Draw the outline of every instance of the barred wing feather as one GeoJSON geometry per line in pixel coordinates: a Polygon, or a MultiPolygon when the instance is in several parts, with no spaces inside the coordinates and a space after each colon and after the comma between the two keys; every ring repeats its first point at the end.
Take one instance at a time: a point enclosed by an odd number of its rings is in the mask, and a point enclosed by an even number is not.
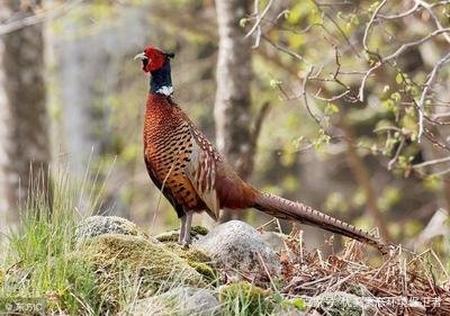
{"type": "Polygon", "coordinates": [[[192,127],[191,132],[193,140],[192,152],[186,170],[187,175],[197,193],[209,209],[207,210],[208,214],[216,220],[219,216],[220,206],[216,190],[216,161],[218,155],[212,146],[199,131],[192,127]]]}

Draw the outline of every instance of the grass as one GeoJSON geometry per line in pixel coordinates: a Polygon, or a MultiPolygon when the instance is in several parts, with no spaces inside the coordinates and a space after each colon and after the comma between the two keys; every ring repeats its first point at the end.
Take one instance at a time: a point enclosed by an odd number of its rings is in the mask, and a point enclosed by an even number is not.
{"type": "Polygon", "coordinates": [[[84,209],[95,210],[98,205],[99,197],[86,193],[92,190],[87,176],[76,184],[62,168],[51,174],[52,205],[50,206],[42,192],[33,192],[25,206],[20,210],[21,216],[20,227],[15,231],[11,231],[8,235],[3,262],[4,279],[0,287],[0,311],[10,309],[12,302],[19,304],[15,309],[26,308],[32,308],[26,304],[31,301],[40,300],[44,301],[47,309],[54,310],[66,311],[73,315],[82,310],[89,314],[97,314],[100,303],[96,300],[97,296],[94,273],[85,262],[72,255],[74,249],[73,238],[76,225],[82,217],[79,211],[82,202],[84,209]]]}

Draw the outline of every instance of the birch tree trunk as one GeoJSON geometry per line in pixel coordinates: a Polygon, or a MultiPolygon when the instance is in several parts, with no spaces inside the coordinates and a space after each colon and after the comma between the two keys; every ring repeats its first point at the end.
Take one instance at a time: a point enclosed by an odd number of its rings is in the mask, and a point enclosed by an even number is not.
{"type": "MultiPolygon", "coordinates": [[[[250,108],[251,104],[250,85],[252,76],[251,61],[251,43],[249,39],[244,39],[243,28],[239,25],[240,20],[248,11],[251,1],[233,0],[215,0],[216,5],[219,35],[219,49],[217,69],[217,88],[215,104],[216,139],[218,148],[232,165],[243,179],[249,178],[253,169],[253,163],[251,131],[250,127],[251,123],[250,108]]],[[[225,221],[233,218],[237,218],[239,213],[232,213],[228,210],[220,220],[225,221]]]]}
{"type": "MultiPolygon", "coordinates": [[[[43,24],[37,23],[0,36],[0,231],[16,223],[18,219],[18,205],[25,203],[28,193],[31,188],[30,183],[34,183],[34,178],[43,167],[45,178],[50,157],[49,139],[47,129],[49,125],[46,107],[46,92],[44,78],[44,51],[43,24]],[[33,177],[30,177],[30,169],[33,173],[33,177]]],[[[33,14],[32,5],[40,4],[33,0],[25,4],[21,1],[9,0],[0,2],[0,20],[4,23],[20,20],[33,14]]]]}

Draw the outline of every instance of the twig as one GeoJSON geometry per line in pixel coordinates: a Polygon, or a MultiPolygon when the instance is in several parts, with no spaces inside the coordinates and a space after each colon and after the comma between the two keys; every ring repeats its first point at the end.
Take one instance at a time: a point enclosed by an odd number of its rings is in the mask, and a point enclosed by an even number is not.
{"type": "Polygon", "coordinates": [[[274,47],[284,52],[292,57],[293,57],[302,61],[304,60],[303,56],[300,55],[279,44],[274,42],[264,35],[261,36],[261,37],[270,44],[274,47]]]}
{"type": "Polygon", "coordinates": [[[424,118],[424,110],[425,100],[429,91],[432,87],[437,76],[438,72],[442,66],[446,63],[450,61],[450,50],[446,55],[439,60],[434,67],[426,83],[425,82],[425,87],[422,92],[421,96],[418,103],[418,107],[419,111],[418,110],[419,118],[419,123],[418,142],[420,142],[423,134],[424,128],[423,122],[424,118]]]}
{"type": "Polygon", "coordinates": [[[448,168],[444,170],[439,172],[433,173],[432,172],[431,176],[435,176],[438,177],[448,173],[450,173],[450,168],[448,168]]]}
{"type": "Polygon", "coordinates": [[[399,49],[390,55],[382,59],[384,60],[381,61],[385,62],[392,59],[397,57],[402,53],[412,47],[420,45],[434,37],[442,34],[450,32],[450,28],[442,28],[444,29],[439,29],[434,31],[426,36],[418,40],[401,45],[399,49]]]}
{"type": "Polygon", "coordinates": [[[321,122],[319,118],[313,113],[310,107],[308,100],[307,91],[306,93],[306,88],[309,78],[314,70],[314,66],[311,66],[308,71],[303,81],[302,92],[301,96],[302,95],[304,102],[304,104],[307,110],[310,115],[315,121],[319,126],[321,126],[321,122]]]}
{"type": "Polygon", "coordinates": [[[363,45],[364,49],[368,52],[370,52],[367,42],[368,42],[368,38],[370,30],[372,27],[378,14],[384,5],[386,4],[387,0],[383,0],[376,8],[374,11],[374,12],[365,29],[363,39],[363,45]]]}
{"type": "Polygon", "coordinates": [[[259,138],[259,136],[261,129],[263,123],[270,109],[271,105],[269,102],[265,102],[262,106],[256,117],[252,133],[252,140],[255,141],[259,138]]]}
{"type": "Polygon", "coordinates": [[[336,28],[340,34],[344,39],[347,43],[349,47],[353,50],[358,57],[359,57],[359,54],[357,50],[351,42],[344,31],[334,19],[326,12],[325,12],[315,0],[311,0],[318,10],[322,12],[332,23],[336,28]]]}
{"type": "Polygon", "coordinates": [[[401,45],[397,50],[390,55],[381,59],[381,60],[377,61],[375,65],[370,68],[364,76],[361,83],[359,90],[359,99],[362,103],[364,100],[364,89],[369,76],[377,69],[387,62],[397,57],[405,51],[411,48],[411,47],[418,46],[431,39],[432,38],[441,34],[450,32],[450,28],[444,28],[442,29],[438,29],[418,40],[401,45]]]}
{"type": "Polygon", "coordinates": [[[359,90],[358,97],[361,102],[365,101],[364,100],[364,91],[366,83],[370,75],[377,69],[382,66],[382,63],[379,61],[367,71],[362,80],[361,83],[359,90]]]}
{"type": "Polygon", "coordinates": [[[388,170],[391,170],[393,166],[398,159],[405,143],[405,138],[403,137],[397,149],[394,157],[389,161],[388,166],[388,170]]]}
{"type": "Polygon", "coordinates": [[[390,15],[386,15],[378,14],[378,18],[381,18],[387,20],[392,20],[406,17],[422,9],[431,9],[436,7],[439,6],[445,5],[450,3],[450,1],[448,0],[442,0],[444,1],[440,1],[430,4],[429,4],[423,1],[415,1],[415,2],[414,6],[407,10],[401,13],[390,15]]]}
{"type": "Polygon", "coordinates": [[[335,96],[329,98],[325,98],[320,96],[317,94],[312,95],[313,98],[323,101],[332,102],[336,101],[346,96],[352,91],[349,90],[347,90],[342,93],[335,96]]]}
{"type": "MultiPolygon", "coordinates": [[[[440,22],[438,18],[434,12],[433,11],[431,5],[426,2],[422,0],[415,0],[415,2],[424,8],[430,15],[434,21],[437,29],[439,30],[444,28],[443,27],[440,22]]],[[[448,34],[444,33],[443,35],[447,42],[450,43],[450,37],[448,34]]]]}
{"type": "Polygon", "coordinates": [[[416,12],[416,11],[419,7],[419,4],[416,2],[412,8],[405,11],[404,12],[392,15],[386,15],[378,14],[377,18],[381,18],[385,20],[390,20],[402,18],[410,15],[416,12]]]}
{"type": "Polygon", "coordinates": [[[273,3],[273,0],[270,0],[261,14],[260,16],[258,13],[258,0],[255,0],[255,14],[257,15],[257,19],[255,23],[248,33],[244,36],[244,38],[248,38],[250,36],[257,30],[257,35],[256,39],[255,44],[252,48],[257,48],[259,45],[261,34],[262,33],[260,24],[263,19],[268,12],[273,3]]]}
{"type": "Polygon", "coordinates": [[[42,13],[37,14],[30,16],[25,17],[2,25],[0,25],[0,36],[19,30],[25,27],[31,26],[37,24],[50,20],[57,18],[67,13],[72,9],[83,2],[85,0],[74,0],[63,4],[54,9],[50,9],[42,13]]]}

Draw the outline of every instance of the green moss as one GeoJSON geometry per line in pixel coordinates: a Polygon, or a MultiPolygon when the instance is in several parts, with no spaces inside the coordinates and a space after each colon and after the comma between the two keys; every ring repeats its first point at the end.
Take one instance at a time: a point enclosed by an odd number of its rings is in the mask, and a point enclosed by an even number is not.
{"type": "MultiPolygon", "coordinates": [[[[156,239],[161,242],[177,242],[179,237],[179,230],[172,230],[174,231],[165,232],[155,236],[156,239]]],[[[192,227],[190,233],[192,238],[195,238],[199,236],[203,236],[207,234],[209,232],[208,229],[202,226],[197,225],[192,227]]]]}
{"type": "Polygon", "coordinates": [[[271,299],[271,292],[267,290],[262,289],[247,282],[243,281],[241,282],[233,283],[223,286],[219,291],[219,297],[220,301],[223,305],[224,314],[236,314],[236,310],[238,310],[239,314],[248,315],[269,315],[273,310],[275,306],[271,299]]]}
{"type": "Polygon", "coordinates": [[[306,309],[306,303],[303,298],[297,297],[298,298],[286,299],[282,300],[280,304],[283,309],[291,310],[292,309],[300,311],[305,311],[306,309]]]}
{"type": "Polygon", "coordinates": [[[92,239],[80,249],[80,255],[93,266],[97,274],[98,284],[104,300],[104,309],[112,311],[119,307],[121,301],[125,301],[127,296],[141,298],[152,294],[159,290],[163,291],[171,287],[175,284],[180,284],[203,287],[207,285],[201,275],[191,267],[181,258],[167,249],[163,245],[141,237],[116,234],[105,234],[92,239]]]}
{"type": "Polygon", "coordinates": [[[217,285],[218,279],[218,275],[216,270],[207,264],[206,263],[196,262],[189,262],[188,260],[188,264],[204,277],[207,282],[213,285],[217,285]]]}
{"type": "Polygon", "coordinates": [[[162,233],[154,237],[157,239],[157,240],[164,243],[177,242],[179,237],[179,231],[177,230],[173,230],[175,231],[170,231],[162,233]]]}
{"type": "Polygon", "coordinates": [[[193,246],[186,248],[182,246],[175,242],[169,242],[164,245],[178,256],[182,258],[193,268],[204,277],[209,283],[214,284],[217,282],[217,271],[212,265],[212,259],[205,253],[201,250],[193,246]]]}
{"type": "Polygon", "coordinates": [[[194,234],[194,236],[200,235],[204,236],[208,234],[208,229],[202,226],[198,225],[191,227],[191,234],[194,234]]]}

